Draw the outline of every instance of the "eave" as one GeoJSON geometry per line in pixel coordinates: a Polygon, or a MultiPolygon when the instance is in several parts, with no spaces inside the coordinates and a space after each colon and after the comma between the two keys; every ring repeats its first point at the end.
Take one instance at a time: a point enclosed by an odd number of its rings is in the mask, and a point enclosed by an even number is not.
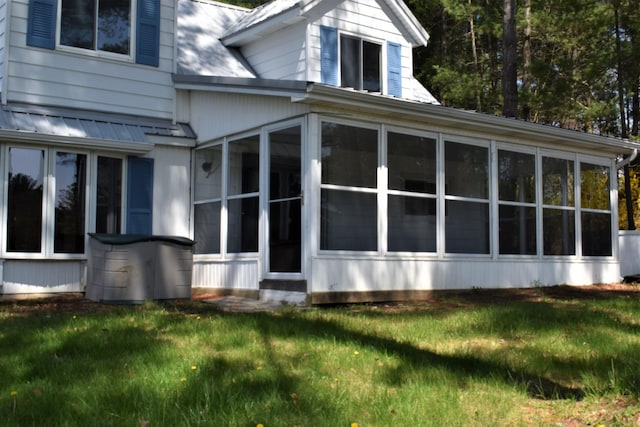
{"type": "Polygon", "coordinates": [[[584,150],[594,149],[603,154],[607,153],[612,158],[629,155],[640,148],[640,143],[615,137],[598,135],[487,114],[401,99],[334,87],[320,84],[308,84],[306,96],[293,100],[315,106],[357,111],[360,114],[369,114],[394,117],[401,115],[403,119],[421,122],[442,128],[451,129],[452,133],[457,130],[492,135],[492,139],[519,140],[560,147],[571,147],[584,150]]]}

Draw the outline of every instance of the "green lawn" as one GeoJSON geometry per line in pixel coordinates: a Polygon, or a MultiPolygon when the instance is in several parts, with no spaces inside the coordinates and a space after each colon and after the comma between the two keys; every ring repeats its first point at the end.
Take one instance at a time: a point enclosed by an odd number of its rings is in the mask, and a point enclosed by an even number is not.
{"type": "Polygon", "coordinates": [[[396,426],[639,425],[640,416],[640,295],[603,293],[594,298],[568,298],[538,288],[523,297],[518,293],[503,295],[495,301],[481,290],[464,295],[443,295],[428,301],[402,304],[353,305],[302,310],[289,308],[267,313],[223,313],[199,301],[132,306],[108,306],[80,301],[62,306],[32,302],[0,302],[0,426],[193,426],[353,426],[396,426]]]}

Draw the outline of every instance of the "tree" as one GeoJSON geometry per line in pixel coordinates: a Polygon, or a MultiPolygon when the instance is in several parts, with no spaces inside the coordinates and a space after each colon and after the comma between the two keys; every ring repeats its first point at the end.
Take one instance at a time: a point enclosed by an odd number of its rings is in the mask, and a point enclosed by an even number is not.
{"type": "Polygon", "coordinates": [[[503,47],[502,74],[503,104],[502,115],[508,117],[517,117],[517,111],[518,96],[517,89],[517,61],[516,38],[516,0],[503,0],[503,35],[502,39],[503,47]]]}

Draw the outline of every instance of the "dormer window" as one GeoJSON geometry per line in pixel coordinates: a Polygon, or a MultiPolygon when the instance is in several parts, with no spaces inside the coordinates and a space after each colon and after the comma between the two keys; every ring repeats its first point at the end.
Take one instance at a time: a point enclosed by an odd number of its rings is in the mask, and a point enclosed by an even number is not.
{"type": "Polygon", "coordinates": [[[60,45],[68,46],[92,50],[109,52],[119,54],[129,55],[131,50],[130,44],[131,36],[131,18],[132,6],[130,0],[86,0],[82,1],[72,0],[61,0],[60,32],[60,45]]]}
{"type": "Polygon", "coordinates": [[[384,50],[382,44],[375,43],[352,35],[338,34],[338,29],[334,27],[320,26],[320,66],[321,82],[333,86],[350,87],[355,89],[381,93],[397,97],[402,97],[402,48],[400,44],[388,41],[384,50]],[[382,66],[386,63],[386,68],[382,66]]]}
{"type": "Polygon", "coordinates": [[[340,56],[341,86],[346,87],[373,92],[381,92],[381,57],[382,45],[343,34],[340,38],[340,56]]]}

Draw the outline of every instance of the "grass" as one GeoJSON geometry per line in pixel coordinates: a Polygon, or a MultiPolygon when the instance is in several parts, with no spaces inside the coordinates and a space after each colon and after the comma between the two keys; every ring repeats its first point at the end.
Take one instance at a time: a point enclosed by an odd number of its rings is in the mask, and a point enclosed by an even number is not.
{"type": "Polygon", "coordinates": [[[413,304],[339,306],[301,310],[290,308],[268,313],[222,313],[199,301],[132,306],[104,306],[82,301],[61,308],[34,302],[0,303],[0,426],[55,426],[324,426],[456,426],[637,425],[640,421],[640,297],[626,294],[584,299],[545,296],[541,290],[539,298],[489,302],[453,295],[413,304]]]}

